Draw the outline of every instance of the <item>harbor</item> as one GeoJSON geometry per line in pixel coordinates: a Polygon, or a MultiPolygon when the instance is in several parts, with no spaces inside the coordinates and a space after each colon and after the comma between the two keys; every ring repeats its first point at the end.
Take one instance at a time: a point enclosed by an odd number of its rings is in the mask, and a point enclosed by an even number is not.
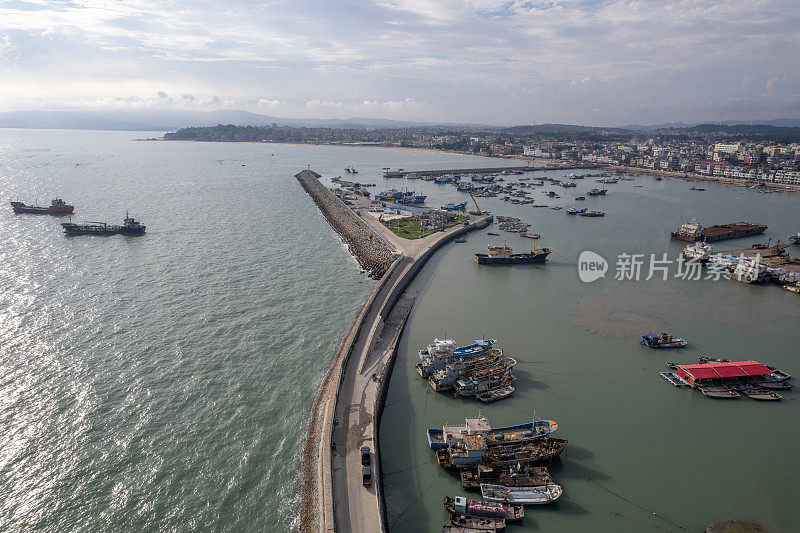
{"type": "MultiPolygon", "coordinates": [[[[10,377],[3,388],[13,417],[3,448],[10,460],[8,505],[26,496],[31,527],[47,528],[53,500],[79,502],[82,509],[58,514],[66,530],[129,527],[132,509],[107,506],[115,485],[82,475],[87,464],[98,472],[118,472],[144,491],[135,497],[148,509],[170,509],[152,516],[154,527],[169,529],[196,519],[215,529],[298,530],[305,427],[328,429],[308,412],[336,351],[376,283],[293,176],[310,162],[326,186],[350,164],[360,172],[347,180],[376,184],[372,194],[408,183],[381,179],[381,168],[460,168],[496,166],[494,160],[440,153],[245,143],[130,143],[131,135],[105,132],[58,134],[36,131],[28,148],[53,147],[52,152],[22,152],[2,179],[10,197],[26,201],[62,195],[84,219],[119,223],[127,208],[148,227],[145,238],[65,238],[58,217],[15,216],[9,204],[0,213],[9,229],[0,236],[10,287],[5,304],[20,320],[3,323],[15,342],[1,346],[10,377]],[[95,160],[100,186],[86,183],[81,157],[95,160]],[[55,484],[42,494],[25,490],[43,471],[55,484]],[[109,439],[86,446],[97,426],[109,426],[109,439]],[[171,437],[192,440],[196,452],[186,456],[171,437]],[[186,484],[199,487],[196,496],[186,498],[186,484]],[[203,211],[175,209],[182,205],[203,205],[203,211]],[[164,161],[171,162],[165,186],[164,161]],[[26,467],[35,458],[41,471],[26,467]],[[35,426],[36,440],[24,437],[35,426]]],[[[506,531],[701,531],[712,521],[739,518],[790,531],[799,510],[784,495],[798,465],[791,446],[800,436],[787,419],[796,415],[796,392],[777,390],[783,401],[715,401],[692,389],[677,390],[659,376],[668,361],[692,364],[702,355],[763,362],[797,376],[793,347],[798,299],[777,285],[682,279],[615,281],[615,257],[622,252],[679,255],[687,243],[668,240],[668,233],[694,217],[710,223],[747,219],[769,226],[763,235],[715,244],[717,250],[731,250],[797,235],[800,226],[793,193],[770,195],[709,182],[701,195],[679,180],[643,176],[609,185],[608,196],[587,197],[581,206],[607,212],[605,219],[582,219],[565,214],[578,200],[565,188],[552,200],[534,186],[536,204],[562,205],[562,212],[477,196],[480,208],[530,224],[526,232],[541,234],[536,244],[557,249],[542,266],[485,267],[474,262],[474,254],[507,241],[514,251],[531,250],[532,240],[494,225],[462,235],[439,249],[419,271],[405,293],[414,300],[401,335],[379,425],[379,443],[362,442],[352,448],[353,489],[371,494],[382,483],[389,532],[439,531],[451,518],[443,497],[483,501],[479,483],[509,485],[511,472],[439,467],[425,432],[481,414],[497,427],[514,426],[535,415],[559,423],[551,438],[570,440],[556,460],[516,473],[530,487],[550,484],[541,469],[564,490],[554,503],[525,506],[523,520],[507,522],[506,531]],[[491,403],[435,391],[417,372],[418,352],[436,339],[454,338],[458,348],[489,337],[515,362],[513,396],[491,403]],[[610,262],[606,277],[587,284],[579,280],[572,260],[591,249],[610,262]],[[686,349],[661,351],[639,345],[640,334],[669,332],[690,342],[686,349]],[[370,488],[363,486],[360,447],[380,453],[380,477],[372,467],[370,488]],[[759,471],[720,470],[703,450],[725,448],[725,459],[759,471]],[[741,427],[769,427],[757,454],[741,427]],[[714,497],[724,485],[726,499],[714,497]]],[[[407,184],[433,208],[472,200],[455,186],[420,180],[407,184]]],[[[571,182],[567,170],[534,174],[571,182]]],[[[582,195],[597,183],[586,177],[573,194],[582,195]]],[[[377,216],[363,207],[358,216],[377,227],[377,216]]],[[[407,244],[423,250],[427,237],[407,244]]],[[[351,417],[361,416],[361,403],[354,403],[351,417]]]]}

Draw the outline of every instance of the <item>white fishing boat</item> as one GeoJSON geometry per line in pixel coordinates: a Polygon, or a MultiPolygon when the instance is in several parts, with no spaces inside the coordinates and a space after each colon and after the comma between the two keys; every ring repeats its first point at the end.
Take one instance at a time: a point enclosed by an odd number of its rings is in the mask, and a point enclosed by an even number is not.
{"type": "Polygon", "coordinates": [[[551,503],[559,498],[564,491],[560,485],[550,484],[541,486],[519,487],[509,487],[501,485],[487,484],[482,483],[480,486],[482,495],[484,500],[510,504],[523,505],[534,505],[551,503]]]}
{"type": "Polygon", "coordinates": [[[683,252],[683,256],[686,260],[695,262],[703,263],[707,263],[713,251],[713,246],[710,244],[703,241],[698,241],[693,244],[687,245],[683,252]]]}

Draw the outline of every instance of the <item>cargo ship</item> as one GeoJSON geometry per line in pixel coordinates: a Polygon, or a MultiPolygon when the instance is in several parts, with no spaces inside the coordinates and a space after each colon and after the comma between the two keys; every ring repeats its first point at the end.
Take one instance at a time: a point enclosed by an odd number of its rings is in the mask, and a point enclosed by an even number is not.
{"type": "Polygon", "coordinates": [[[77,224],[70,222],[61,224],[64,230],[67,235],[88,235],[107,236],[119,234],[126,235],[140,235],[145,233],[146,226],[139,223],[140,222],[132,218],[127,213],[122,226],[118,225],[111,225],[104,222],[87,222],[83,224],[77,224]]]}
{"type": "Polygon", "coordinates": [[[53,199],[49,207],[28,205],[23,202],[15,201],[10,202],[13,210],[15,214],[43,214],[60,215],[69,214],[74,211],[74,206],[66,203],[61,199],[53,199]]]}
{"type": "Polygon", "coordinates": [[[488,246],[485,254],[479,253],[475,254],[475,262],[482,265],[509,264],[520,264],[543,263],[546,261],[548,255],[554,251],[552,248],[534,248],[528,253],[514,253],[511,247],[505,242],[503,246],[488,246]]]}
{"type": "Polygon", "coordinates": [[[765,225],[754,224],[745,222],[739,222],[721,225],[716,225],[705,228],[694,219],[690,222],[682,225],[678,231],[671,233],[671,238],[677,240],[688,242],[704,241],[709,242],[714,242],[724,240],[751,236],[763,234],[768,227],[765,225]]]}

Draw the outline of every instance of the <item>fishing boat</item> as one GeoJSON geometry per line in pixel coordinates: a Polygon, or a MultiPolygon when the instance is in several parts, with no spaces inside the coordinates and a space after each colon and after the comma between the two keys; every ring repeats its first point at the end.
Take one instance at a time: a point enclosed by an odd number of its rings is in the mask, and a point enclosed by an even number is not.
{"type": "Polygon", "coordinates": [[[505,529],[505,519],[499,519],[472,517],[456,516],[451,518],[451,523],[442,527],[442,533],[477,533],[501,531],[505,529]]]}
{"type": "Polygon", "coordinates": [[[481,492],[484,500],[511,504],[530,505],[547,504],[556,500],[562,495],[563,491],[561,486],[554,484],[550,484],[542,486],[516,487],[507,487],[502,485],[488,484],[481,484],[481,492]]]}
{"type": "Polygon", "coordinates": [[[461,469],[459,474],[462,487],[466,490],[480,490],[480,483],[487,483],[504,485],[539,486],[550,484],[554,482],[550,475],[547,467],[524,465],[497,466],[484,464],[480,464],[474,467],[461,469]]]}
{"type": "Polygon", "coordinates": [[[129,217],[127,212],[122,226],[116,225],[110,225],[104,222],[87,222],[83,224],[77,224],[70,222],[60,224],[67,235],[88,235],[107,236],[119,234],[132,236],[144,234],[146,227],[133,218],[129,217]]]}
{"type": "Polygon", "coordinates": [[[592,196],[605,195],[607,191],[606,189],[602,189],[594,188],[587,192],[587,195],[592,196]]]}
{"type": "Polygon", "coordinates": [[[461,203],[457,204],[451,202],[441,207],[442,210],[449,211],[465,211],[466,209],[466,202],[461,203]]]}
{"type": "Polygon", "coordinates": [[[502,519],[509,521],[518,521],[524,518],[524,506],[507,505],[497,502],[490,502],[479,500],[470,500],[464,497],[451,497],[445,496],[443,499],[443,504],[446,511],[451,515],[457,515],[471,517],[502,519]]]}
{"type": "Polygon", "coordinates": [[[491,232],[487,232],[487,235],[492,236],[499,236],[499,233],[491,232]]]}
{"type": "Polygon", "coordinates": [[[585,217],[604,217],[605,213],[601,211],[593,210],[589,211],[585,211],[577,214],[580,216],[585,217]]]}
{"type": "Polygon", "coordinates": [[[566,214],[570,215],[574,215],[584,213],[588,210],[585,208],[579,209],[575,207],[572,207],[567,209],[566,214]]]}
{"type": "Polygon", "coordinates": [[[458,243],[466,243],[466,239],[464,238],[457,238],[453,240],[455,241],[453,242],[458,243]]]}
{"type": "Polygon", "coordinates": [[[697,241],[693,244],[687,245],[682,253],[686,260],[704,264],[708,262],[713,250],[713,245],[710,244],[703,241],[697,241]]]}
{"type": "Polygon", "coordinates": [[[540,234],[536,233],[522,232],[524,233],[520,233],[520,236],[527,238],[534,239],[538,239],[540,238],[540,234]]]}
{"type": "Polygon", "coordinates": [[[521,253],[515,254],[510,246],[505,242],[503,246],[488,246],[486,254],[478,253],[474,254],[476,263],[483,265],[514,264],[523,264],[544,263],[548,255],[555,251],[551,248],[541,248],[537,250],[534,246],[530,253],[521,253]]]}
{"type": "Polygon", "coordinates": [[[789,238],[789,242],[792,244],[796,245],[800,245],[800,233],[797,234],[790,237],[789,238]]]}
{"type": "Polygon", "coordinates": [[[800,283],[795,283],[793,284],[787,284],[783,285],[783,289],[796,294],[800,294],[800,283]]]}
{"type": "Polygon", "coordinates": [[[485,392],[493,388],[506,385],[515,379],[511,371],[516,364],[516,359],[509,357],[503,356],[501,350],[491,350],[485,354],[472,358],[447,362],[442,370],[429,370],[428,380],[431,387],[437,392],[455,389],[456,395],[472,396],[479,392],[485,392]]]}
{"type": "Polygon", "coordinates": [[[435,428],[427,429],[426,434],[430,448],[435,451],[464,443],[467,437],[478,436],[484,438],[486,447],[499,446],[505,446],[530,442],[545,437],[557,430],[558,425],[555,421],[543,419],[534,416],[532,421],[512,426],[492,428],[486,417],[466,418],[464,425],[455,426],[451,425],[444,425],[441,429],[435,428]]]}
{"type": "Polygon", "coordinates": [[[66,203],[61,199],[53,199],[50,206],[27,205],[23,202],[17,201],[10,202],[14,213],[17,214],[39,214],[62,215],[69,214],[74,211],[74,206],[66,203]]]}
{"type": "Polygon", "coordinates": [[[689,189],[689,190],[696,191],[705,191],[706,189],[699,187],[694,186],[689,189]]]}
{"type": "Polygon", "coordinates": [[[583,201],[587,199],[583,196],[579,196],[574,199],[577,201],[583,201]]]}
{"type": "Polygon", "coordinates": [[[515,391],[514,387],[510,385],[498,388],[490,390],[484,393],[476,394],[476,398],[480,401],[484,403],[490,403],[510,397],[515,391]]]}
{"type": "Polygon", "coordinates": [[[665,333],[658,335],[654,333],[648,333],[641,336],[640,335],[641,343],[651,348],[685,348],[688,344],[683,338],[674,338],[671,334],[665,333]]]}
{"type": "Polygon", "coordinates": [[[494,339],[477,339],[474,344],[457,348],[454,339],[435,339],[434,343],[428,345],[425,349],[418,352],[420,362],[416,366],[418,374],[427,380],[435,372],[445,369],[448,363],[456,361],[471,361],[483,356],[491,355],[492,359],[502,356],[502,350],[496,350],[492,354],[492,347],[498,341],[494,339]]]}

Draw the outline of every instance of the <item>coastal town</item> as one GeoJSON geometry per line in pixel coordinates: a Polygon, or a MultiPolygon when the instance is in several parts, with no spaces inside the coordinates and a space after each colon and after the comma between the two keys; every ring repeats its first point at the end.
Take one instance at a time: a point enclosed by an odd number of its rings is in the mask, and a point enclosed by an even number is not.
{"type": "Polygon", "coordinates": [[[459,129],[435,127],[369,129],[361,128],[295,128],[275,125],[268,127],[241,127],[232,125],[201,128],[187,128],[163,135],[165,140],[184,140],[246,142],[295,142],[299,143],[429,149],[504,158],[514,158],[559,167],[602,165],[621,168],[675,173],[689,177],[740,180],[754,184],[800,186],[800,128],[782,128],[767,126],[744,126],[702,125],[690,128],[647,130],[628,130],[559,125],[526,126],[501,129],[459,129]]]}

